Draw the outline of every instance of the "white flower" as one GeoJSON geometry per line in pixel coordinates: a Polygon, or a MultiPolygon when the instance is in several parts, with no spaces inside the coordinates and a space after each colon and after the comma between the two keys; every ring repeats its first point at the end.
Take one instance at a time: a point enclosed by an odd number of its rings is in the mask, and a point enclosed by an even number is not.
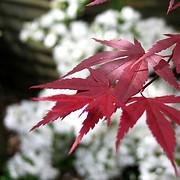
{"type": "Polygon", "coordinates": [[[54,21],[53,17],[54,16],[52,16],[48,13],[44,15],[40,18],[39,23],[41,27],[46,28],[50,27],[53,23],[53,19],[54,21]]]}
{"type": "Polygon", "coordinates": [[[44,39],[45,35],[43,31],[39,29],[39,30],[33,32],[32,34],[32,38],[36,41],[42,41],[44,39]]]}
{"type": "Polygon", "coordinates": [[[146,48],[150,48],[154,42],[160,39],[164,38],[166,37],[162,35],[168,33],[172,33],[174,32],[172,28],[166,25],[164,20],[160,18],[147,18],[149,19],[138,21],[136,24],[136,29],[139,34],[141,40],[144,47],[146,48]],[[152,29],[153,27],[153,31],[152,29]]]}
{"type": "Polygon", "coordinates": [[[58,24],[53,24],[50,28],[50,32],[54,33],[60,36],[63,36],[68,34],[68,31],[66,26],[62,23],[56,23],[58,24]]]}
{"type": "Polygon", "coordinates": [[[44,40],[44,45],[48,47],[52,47],[56,44],[57,40],[57,35],[53,33],[49,33],[44,40]]]}
{"type": "Polygon", "coordinates": [[[123,9],[122,7],[121,13],[122,19],[126,21],[132,21],[139,20],[140,16],[140,14],[136,11],[135,11],[130,7],[124,7],[123,9]]]}
{"type": "Polygon", "coordinates": [[[44,151],[39,152],[39,154],[33,154],[33,153],[31,150],[29,154],[23,154],[17,153],[8,163],[8,167],[10,171],[11,176],[16,179],[23,176],[28,174],[40,176],[38,177],[42,180],[46,180],[51,179],[56,177],[58,173],[57,170],[52,167],[51,168],[50,156],[47,155],[51,152],[49,152],[45,154],[44,151]]]}
{"type": "Polygon", "coordinates": [[[11,177],[16,178],[28,174],[38,175],[44,179],[48,179],[56,176],[57,172],[51,165],[51,153],[52,133],[51,129],[47,127],[44,127],[34,132],[28,132],[33,126],[38,121],[42,118],[45,112],[45,109],[49,109],[53,104],[48,102],[45,103],[41,102],[22,101],[20,104],[16,104],[8,107],[6,116],[4,120],[5,125],[10,129],[15,130],[19,134],[21,141],[20,152],[15,155],[8,163],[8,168],[9,166],[11,177]],[[41,173],[47,170],[48,171],[52,171],[52,174],[45,174],[41,173]],[[46,164],[48,170],[44,169],[46,164]]]}
{"type": "Polygon", "coordinates": [[[79,6],[78,1],[76,0],[69,0],[70,2],[69,3],[69,7],[67,9],[67,16],[71,18],[75,18],[77,15],[78,10],[79,6]]]}
{"type": "Polygon", "coordinates": [[[76,22],[72,22],[70,25],[70,28],[71,32],[70,32],[73,38],[75,38],[77,41],[82,39],[83,38],[88,38],[89,36],[88,24],[82,21],[74,21],[76,22]]]}
{"type": "Polygon", "coordinates": [[[24,42],[28,40],[29,36],[29,31],[27,29],[23,29],[20,33],[20,40],[24,42]]]}
{"type": "Polygon", "coordinates": [[[118,21],[118,17],[119,15],[117,11],[109,10],[107,10],[107,11],[99,15],[95,18],[95,23],[102,24],[100,25],[110,26],[112,27],[117,26],[118,21]]]}
{"type": "Polygon", "coordinates": [[[58,9],[53,9],[49,12],[49,16],[52,16],[54,22],[57,21],[61,21],[65,20],[65,14],[62,10],[58,9]]]}

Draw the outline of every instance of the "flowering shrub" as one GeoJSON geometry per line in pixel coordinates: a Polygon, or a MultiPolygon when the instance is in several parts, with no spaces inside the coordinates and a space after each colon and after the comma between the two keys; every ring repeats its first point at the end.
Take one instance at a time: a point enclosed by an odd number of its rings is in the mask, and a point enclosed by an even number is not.
{"type": "MultiPolygon", "coordinates": [[[[29,133],[29,130],[32,125],[34,121],[32,114],[34,115],[35,119],[41,118],[44,114],[44,109],[47,109],[53,106],[53,103],[47,102],[43,103],[41,102],[37,103],[32,101],[24,100],[20,104],[16,104],[9,106],[7,110],[7,114],[4,120],[4,122],[7,128],[15,131],[18,133],[20,140],[20,150],[16,154],[8,163],[8,167],[10,174],[13,179],[17,179],[24,176],[31,175],[39,177],[41,179],[50,179],[54,178],[59,174],[58,167],[55,166],[57,161],[60,163],[65,160],[68,159],[67,154],[67,149],[63,147],[66,142],[68,146],[72,141],[73,136],[74,138],[73,132],[78,129],[77,124],[69,123],[70,117],[65,121],[64,127],[60,126],[56,124],[41,129],[35,133],[29,133]],[[55,151],[58,146],[58,151],[61,151],[61,156],[58,154],[60,153],[55,151]],[[61,140],[64,143],[60,143],[61,140]],[[56,158],[52,157],[56,155],[56,158]],[[21,127],[18,125],[21,124],[21,127]]],[[[41,91],[40,96],[49,94],[53,94],[56,92],[46,91],[41,91]]]]}
{"type": "Polygon", "coordinates": [[[31,41],[40,42],[44,44],[45,46],[49,47],[53,47],[57,42],[60,39],[65,35],[67,31],[67,27],[69,23],[70,22],[78,17],[78,14],[81,14],[82,10],[84,6],[83,6],[86,2],[86,0],[79,1],[77,0],[53,0],[51,3],[51,8],[49,12],[41,17],[36,19],[34,22],[28,23],[28,22],[24,24],[24,30],[21,31],[20,37],[22,41],[31,41]]]}

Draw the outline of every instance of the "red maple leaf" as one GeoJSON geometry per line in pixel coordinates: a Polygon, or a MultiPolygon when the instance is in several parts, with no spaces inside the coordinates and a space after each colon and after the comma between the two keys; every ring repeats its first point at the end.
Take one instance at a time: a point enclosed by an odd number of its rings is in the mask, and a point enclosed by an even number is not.
{"type": "Polygon", "coordinates": [[[40,88],[65,89],[78,90],[77,94],[71,95],[66,95],[64,94],[47,97],[35,98],[35,100],[52,101],[56,102],[55,106],[48,113],[43,120],[33,127],[32,130],[40,126],[40,125],[44,125],[57,119],[58,118],[62,118],[62,119],[72,112],[82,108],[88,104],[84,111],[88,112],[88,116],[85,122],[88,121],[89,117],[97,117],[97,116],[93,116],[93,112],[97,111],[99,112],[98,119],[103,118],[101,117],[106,117],[107,121],[110,126],[111,122],[111,115],[115,112],[117,108],[121,103],[119,102],[114,94],[114,90],[108,80],[103,75],[100,71],[91,69],[89,69],[91,75],[87,77],[87,79],[76,78],[59,80],[49,83],[42,85],[34,86],[31,88],[40,88]]]}
{"type": "Polygon", "coordinates": [[[175,0],[170,0],[168,9],[167,14],[171,11],[176,9],[180,7],[180,2],[175,3],[175,0]]]}
{"type": "Polygon", "coordinates": [[[109,0],[94,0],[90,3],[86,5],[88,6],[92,6],[104,3],[105,2],[109,0]]]}
{"type": "Polygon", "coordinates": [[[118,149],[120,143],[125,134],[127,133],[129,129],[133,127],[145,111],[146,113],[146,120],[147,124],[153,135],[161,146],[167,155],[171,162],[175,170],[176,174],[177,174],[175,159],[173,154],[176,143],[176,140],[174,132],[171,123],[167,120],[171,120],[177,124],[180,125],[180,111],[170,106],[166,105],[168,103],[180,103],[180,96],[177,97],[173,96],[164,96],[162,97],[151,98],[139,97],[135,97],[130,100],[130,104],[127,105],[123,110],[123,114],[120,120],[116,143],[116,148],[118,149]]]}

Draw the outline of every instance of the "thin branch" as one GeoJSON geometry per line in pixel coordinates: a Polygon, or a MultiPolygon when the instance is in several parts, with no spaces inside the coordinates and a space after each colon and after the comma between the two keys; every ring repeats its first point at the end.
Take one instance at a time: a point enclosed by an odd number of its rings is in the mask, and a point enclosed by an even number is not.
{"type": "Polygon", "coordinates": [[[146,88],[156,80],[160,77],[157,75],[152,79],[141,89],[141,94],[145,89],[146,88]]]}

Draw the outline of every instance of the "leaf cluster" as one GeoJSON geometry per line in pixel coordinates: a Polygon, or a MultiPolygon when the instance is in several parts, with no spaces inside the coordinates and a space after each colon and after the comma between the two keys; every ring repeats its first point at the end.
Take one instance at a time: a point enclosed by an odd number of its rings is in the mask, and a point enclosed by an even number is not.
{"type": "MultiPolygon", "coordinates": [[[[177,81],[169,64],[171,60],[178,74],[180,71],[180,34],[166,34],[164,39],[157,41],[149,50],[145,51],[139,41],[135,39],[133,43],[126,40],[105,40],[93,39],[97,42],[110,47],[114,49],[111,51],[106,51],[98,53],[84,60],[68,73],[58,80],[42,85],[33,86],[32,88],[65,89],[76,90],[76,93],[72,95],[62,94],[46,97],[36,98],[36,100],[47,101],[54,101],[55,105],[38,124],[33,127],[32,130],[46,124],[54,121],[59,118],[63,119],[72,112],[83,108],[83,113],[86,112],[87,116],[78,135],[69,152],[72,153],[82,139],[84,135],[88,133],[90,129],[93,129],[98,122],[102,119],[110,126],[112,122],[112,116],[120,107],[122,110],[122,115],[119,119],[119,128],[117,134],[116,145],[116,149],[118,149],[120,143],[125,134],[136,124],[144,112],[146,112],[146,122],[151,132],[170,160],[175,170],[176,174],[178,174],[175,160],[173,152],[175,148],[176,142],[175,134],[172,125],[170,121],[180,126],[180,111],[176,108],[169,105],[180,103],[180,96],[171,95],[152,98],[143,96],[143,92],[153,81],[148,82],[149,72],[149,67],[152,67],[156,74],[166,81],[177,90],[180,90],[180,85],[177,81]],[[89,70],[89,75],[85,78],[72,78],[72,75],[85,69],[89,70]],[[167,56],[162,56],[162,51],[170,48],[173,47],[171,53],[167,56]]],[[[170,0],[169,7],[167,13],[179,7],[180,3],[175,3],[175,0],[170,0]]],[[[107,0],[95,0],[88,4],[90,6],[103,3],[107,0]]]]}

